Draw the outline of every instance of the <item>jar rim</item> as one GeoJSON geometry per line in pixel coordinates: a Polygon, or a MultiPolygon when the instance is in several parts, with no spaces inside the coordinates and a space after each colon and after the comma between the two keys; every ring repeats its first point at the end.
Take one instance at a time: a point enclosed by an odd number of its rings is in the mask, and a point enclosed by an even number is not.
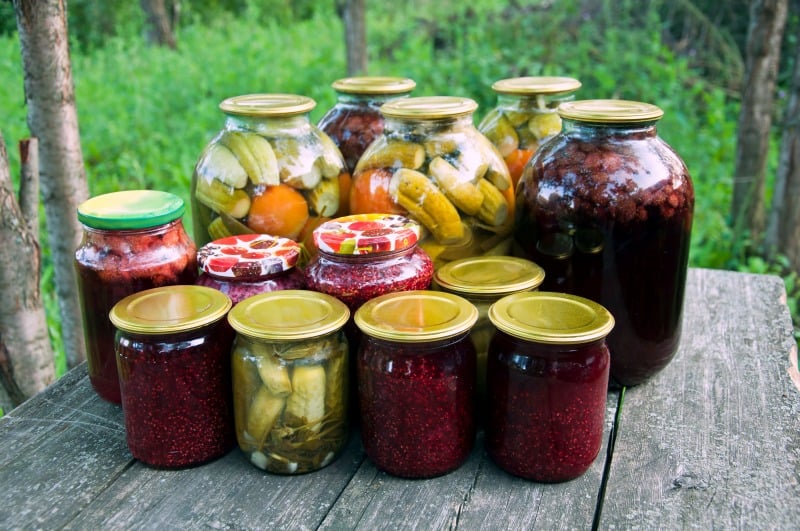
{"type": "Polygon", "coordinates": [[[88,199],[78,206],[77,213],[79,222],[93,229],[118,230],[143,229],[166,224],[180,218],[185,210],[185,203],[183,199],[172,193],[155,190],[126,190],[99,195],[88,199]]]}
{"type": "Polygon", "coordinates": [[[229,115],[271,117],[290,116],[310,112],[316,105],[316,101],[309,97],[294,94],[274,93],[266,93],[264,94],[250,94],[231,97],[225,99],[219,105],[220,110],[229,115]]]}
{"type": "Polygon", "coordinates": [[[246,281],[285,272],[295,267],[301,253],[300,245],[292,240],[287,238],[255,233],[229,236],[209,242],[197,251],[198,264],[203,272],[218,278],[233,279],[246,281]]]}
{"type": "Polygon", "coordinates": [[[373,95],[390,94],[401,94],[411,92],[416,86],[416,82],[409,78],[386,76],[356,76],[336,80],[331,85],[333,89],[340,93],[373,95]]]}
{"type": "Polygon", "coordinates": [[[664,115],[664,111],[656,105],[643,102],[624,100],[602,99],[594,100],[580,100],[561,103],[558,107],[558,113],[562,118],[575,121],[605,124],[619,124],[630,123],[634,124],[657,121],[664,115]]]}
{"type": "Polygon", "coordinates": [[[434,272],[434,282],[443,290],[466,296],[474,295],[483,296],[502,296],[516,292],[536,289],[541,285],[545,277],[545,270],[537,264],[527,259],[509,256],[477,256],[458,259],[447,263],[434,272]]]}
{"type": "Polygon", "coordinates": [[[428,96],[397,99],[387,102],[380,107],[380,111],[384,116],[394,118],[419,119],[431,119],[450,118],[471,115],[478,107],[477,102],[469,98],[452,96],[428,96]]]}
{"type": "Polygon", "coordinates": [[[559,94],[573,92],[580,88],[582,84],[579,80],[569,77],[547,76],[526,76],[522,77],[510,78],[497,81],[490,87],[496,92],[500,94],[519,95],[544,95],[559,94]]]}

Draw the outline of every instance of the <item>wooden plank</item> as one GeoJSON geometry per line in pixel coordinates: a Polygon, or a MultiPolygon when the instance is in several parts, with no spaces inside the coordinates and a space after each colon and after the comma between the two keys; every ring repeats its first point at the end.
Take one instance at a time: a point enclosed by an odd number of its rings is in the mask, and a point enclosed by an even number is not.
{"type": "Polygon", "coordinates": [[[601,521],[601,529],[632,528],[690,527],[723,529],[796,528],[800,519],[800,394],[788,375],[789,355],[795,348],[783,283],[779,277],[694,269],[689,274],[685,316],[685,332],[678,355],[666,369],[649,382],[626,392],[601,521]]]}

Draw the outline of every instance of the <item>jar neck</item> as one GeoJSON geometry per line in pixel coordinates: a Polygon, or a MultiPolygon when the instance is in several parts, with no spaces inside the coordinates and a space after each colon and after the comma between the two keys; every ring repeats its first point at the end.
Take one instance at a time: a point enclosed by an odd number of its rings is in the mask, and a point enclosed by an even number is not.
{"type": "Polygon", "coordinates": [[[379,106],[391,100],[399,98],[407,98],[410,93],[390,94],[370,94],[348,93],[340,92],[342,93],[337,93],[337,99],[339,103],[356,104],[368,104],[374,106],[379,106]]]}
{"type": "Polygon", "coordinates": [[[256,116],[226,115],[225,129],[231,130],[255,132],[265,134],[288,133],[296,134],[301,133],[311,128],[311,124],[308,112],[300,114],[287,116],[256,116]]]}
{"type": "Polygon", "coordinates": [[[103,239],[111,237],[118,238],[124,238],[134,236],[150,236],[165,233],[174,230],[183,230],[182,221],[180,218],[161,225],[144,228],[130,229],[103,229],[95,228],[85,225],[83,226],[85,235],[88,239],[103,239]]]}
{"type": "Polygon", "coordinates": [[[570,93],[562,93],[560,94],[529,94],[525,95],[519,94],[498,94],[497,101],[497,106],[502,109],[516,111],[533,111],[554,112],[560,103],[574,100],[574,94],[570,93]]]}
{"type": "Polygon", "coordinates": [[[437,118],[433,119],[429,118],[411,118],[385,117],[384,133],[389,137],[398,136],[421,136],[426,137],[441,130],[455,131],[474,128],[473,117],[473,113],[453,117],[437,118]]]}
{"type": "Polygon", "coordinates": [[[243,276],[233,277],[217,275],[211,272],[204,271],[205,274],[214,279],[221,282],[242,283],[256,283],[265,282],[286,275],[290,275],[294,268],[274,273],[256,276],[243,276]]]}
{"type": "Polygon", "coordinates": [[[381,262],[409,256],[413,254],[418,246],[413,245],[404,249],[379,253],[355,254],[340,254],[319,250],[319,256],[328,260],[339,263],[358,264],[381,262]]]}
{"type": "Polygon", "coordinates": [[[562,121],[562,133],[569,136],[583,136],[592,137],[601,136],[636,139],[639,138],[655,138],[657,134],[656,122],[630,123],[621,123],[617,124],[609,123],[597,123],[583,122],[564,118],[562,121]]]}

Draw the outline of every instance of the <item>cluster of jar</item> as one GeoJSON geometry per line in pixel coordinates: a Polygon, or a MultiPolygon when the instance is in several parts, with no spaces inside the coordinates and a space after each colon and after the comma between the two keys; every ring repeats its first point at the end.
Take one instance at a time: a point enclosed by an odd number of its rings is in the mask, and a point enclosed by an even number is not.
{"type": "Polygon", "coordinates": [[[254,466],[279,474],[305,473],[328,465],[344,450],[351,422],[358,421],[366,455],[382,470],[403,477],[432,477],[455,470],[471,453],[477,428],[484,427],[488,454],[506,472],[537,481],[565,481],[585,473],[600,451],[609,379],[626,386],[644,381],[666,365],[677,350],[693,203],[692,183],[681,160],[654,132],[661,110],[645,103],[610,100],[569,101],[581,83],[569,78],[515,78],[495,83],[499,103],[476,128],[471,119],[478,105],[464,97],[409,97],[415,82],[400,78],[349,78],[333,83],[340,99],[315,127],[308,118],[315,101],[298,95],[263,94],[232,97],[219,104],[227,120],[197,161],[191,187],[194,242],[181,225],[185,202],[173,194],[156,191],[124,191],[91,198],[78,209],[85,236],[75,255],[82,299],[90,381],[101,398],[122,404],[129,447],[134,457],[156,467],[184,467],[210,461],[238,445],[254,466]]]}

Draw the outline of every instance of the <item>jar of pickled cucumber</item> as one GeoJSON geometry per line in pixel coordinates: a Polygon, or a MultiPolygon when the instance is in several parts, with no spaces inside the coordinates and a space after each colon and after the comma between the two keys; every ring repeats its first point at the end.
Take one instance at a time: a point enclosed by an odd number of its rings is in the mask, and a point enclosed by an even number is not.
{"type": "Polygon", "coordinates": [[[194,284],[197,278],[196,247],[185,230],[181,220],[186,206],[181,198],[171,193],[148,190],[133,190],[105,194],[88,199],[78,207],[78,218],[83,227],[82,241],[74,254],[87,354],[87,365],[90,382],[100,397],[114,403],[121,403],[120,391],[114,347],[115,329],[108,316],[113,306],[128,295],[151,288],[176,284],[194,284]]]}
{"type": "Polygon", "coordinates": [[[505,160],[514,185],[518,182],[524,168],[539,145],[556,134],[561,130],[561,119],[556,110],[560,103],[574,99],[574,93],[582,84],[576,79],[565,77],[549,77],[544,76],[510,78],[495,82],[491,87],[497,94],[497,105],[487,113],[478,126],[479,130],[491,140],[505,160]]]}
{"type": "Polygon", "coordinates": [[[425,229],[419,245],[433,258],[435,267],[452,260],[469,256],[510,254],[514,201],[511,180],[505,163],[496,148],[475,127],[472,120],[478,103],[468,98],[439,96],[403,98],[391,101],[380,107],[385,119],[384,133],[373,142],[361,157],[354,173],[350,197],[351,213],[400,213],[418,221],[425,229]]]}
{"type": "Polygon", "coordinates": [[[229,312],[228,320],[237,333],[232,356],[234,415],[239,446],[254,466],[276,474],[298,474],[316,470],[328,465],[341,453],[348,439],[348,344],[342,328],[349,318],[349,311],[343,303],[328,295],[304,290],[285,290],[255,295],[239,303],[229,312]]]}
{"type": "Polygon", "coordinates": [[[228,236],[249,233],[259,233],[288,238],[304,244],[315,226],[329,218],[343,213],[347,193],[340,190],[340,182],[347,184],[349,179],[341,153],[331,139],[310,122],[309,113],[317,103],[311,98],[289,94],[253,94],[228,98],[218,105],[226,117],[224,127],[203,150],[194,170],[191,187],[194,234],[196,244],[201,247],[210,241],[228,236]]]}
{"type": "Polygon", "coordinates": [[[346,78],[335,81],[332,85],[337,94],[337,103],[318,121],[318,127],[336,143],[345,159],[346,166],[351,175],[359,159],[365,150],[384,130],[384,119],[379,107],[391,99],[407,97],[417,84],[412,79],[397,77],[364,76],[346,78]]]}

